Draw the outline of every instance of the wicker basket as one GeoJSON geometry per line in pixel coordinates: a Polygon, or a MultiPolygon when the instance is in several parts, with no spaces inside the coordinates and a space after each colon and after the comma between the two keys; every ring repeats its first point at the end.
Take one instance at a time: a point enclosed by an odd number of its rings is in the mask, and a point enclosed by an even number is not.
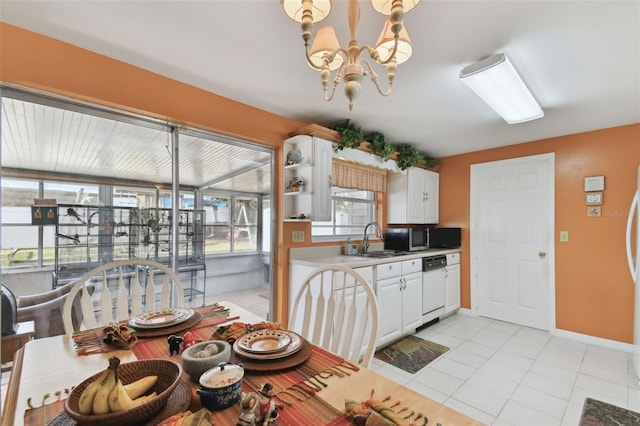
{"type": "Polygon", "coordinates": [[[163,409],[169,397],[179,382],[182,371],[181,365],[171,360],[159,359],[149,359],[120,364],[118,368],[118,376],[125,385],[149,375],[158,375],[158,381],[149,393],[156,391],[158,396],[149,401],[129,410],[97,415],[89,415],[81,414],[77,411],[79,398],[83,390],[91,383],[97,379],[101,372],[97,373],[84,381],[74,388],[65,402],[65,412],[80,425],[103,426],[142,425],[163,409]]]}

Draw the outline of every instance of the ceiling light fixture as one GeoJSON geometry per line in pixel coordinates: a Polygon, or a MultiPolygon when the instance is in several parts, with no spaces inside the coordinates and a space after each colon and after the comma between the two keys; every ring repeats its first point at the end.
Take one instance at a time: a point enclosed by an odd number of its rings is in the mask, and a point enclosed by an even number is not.
{"type": "Polygon", "coordinates": [[[505,54],[501,53],[491,56],[477,63],[465,67],[460,73],[460,79],[478,95],[508,123],[513,124],[525,122],[543,117],[544,113],[532,95],[505,54]]]}
{"type": "Polygon", "coordinates": [[[320,71],[325,100],[330,101],[333,97],[336,89],[342,78],[345,93],[349,101],[349,111],[353,106],[353,101],[361,93],[361,79],[368,74],[381,95],[386,96],[391,93],[397,65],[410,58],[412,51],[411,43],[407,32],[403,25],[404,12],[413,8],[421,0],[371,0],[375,10],[389,16],[378,40],[375,48],[368,45],[358,46],[357,32],[360,15],[360,0],[349,0],[348,19],[350,31],[350,41],[347,49],[340,47],[334,28],[330,26],[320,27],[310,48],[310,41],[314,23],[323,19],[329,14],[331,7],[331,0],[280,0],[288,16],[301,24],[307,62],[314,69],[320,71]],[[365,51],[378,64],[386,66],[388,84],[386,91],[382,90],[376,73],[368,60],[359,56],[365,51]],[[329,90],[329,81],[333,70],[338,70],[333,80],[333,87],[329,90]]]}

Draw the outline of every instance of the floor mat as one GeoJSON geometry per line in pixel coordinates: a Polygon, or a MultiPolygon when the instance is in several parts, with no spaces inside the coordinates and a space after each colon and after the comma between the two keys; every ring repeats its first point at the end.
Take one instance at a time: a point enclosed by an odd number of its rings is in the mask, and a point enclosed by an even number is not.
{"type": "Polygon", "coordinates": [[[607,403],[589,398],[586,398],[583,407],[582,414],[580,420],[579,426],[592,426],[615,425],[640,425],[640,413],[629,410],[607,403]]]}
{"type": "Polygon", "coordinates": [[[414,336],[407,336],[392,344],[375,352],[375,358],[379,359],[396,367],[413,374],[421,369],[442,354],[450,349],[446,347],[414,336]]]}

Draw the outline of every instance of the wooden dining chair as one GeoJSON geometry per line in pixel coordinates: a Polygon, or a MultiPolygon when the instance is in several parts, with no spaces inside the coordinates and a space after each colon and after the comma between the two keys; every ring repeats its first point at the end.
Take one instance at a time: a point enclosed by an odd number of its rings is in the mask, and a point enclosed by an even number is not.
{"type": "Polygon", "coordinates": [[[62,315],[65,333],[104,326],[113,321],[119,321],[128,319],[146,312],[172,307],[182,307],[184,303],[184,293],[182,284],[178,276],[167,266],[152,260],[136,259],[115,261],[96,267],[77,280],[71,289],[63,307],[62,315]],[[80,291],[80,305],[82,313],[82,324],[74,329],[72,318],[72,302],[80,291]],[[86,291],[82,291],[89,285],[94,286],[93,295],[86,291]]]}
{"type": "Polygon", "coordinates": [[[378,308],[376,296],[369,282],[359,273],[351,268],[341,265],[327,265],[316,269],[307,276],[295,297],[289,319],[289,328],[306,339],[357,364],[369,366],[375,350],[378,326],[378,308]]]}

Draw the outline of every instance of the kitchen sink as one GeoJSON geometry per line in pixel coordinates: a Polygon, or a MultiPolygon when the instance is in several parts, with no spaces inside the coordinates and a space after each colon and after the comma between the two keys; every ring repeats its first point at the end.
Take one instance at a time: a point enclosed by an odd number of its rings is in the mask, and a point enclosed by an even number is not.
{"type": "Polygon", "coordinates": [[[379,250],[375,251],[370,251],[366,253],[361,253],[357,255],[363,257],[379,258],[383,258],[399,256],[409,254],[409,253],[403,251],[387,250],[379,250]]]}

